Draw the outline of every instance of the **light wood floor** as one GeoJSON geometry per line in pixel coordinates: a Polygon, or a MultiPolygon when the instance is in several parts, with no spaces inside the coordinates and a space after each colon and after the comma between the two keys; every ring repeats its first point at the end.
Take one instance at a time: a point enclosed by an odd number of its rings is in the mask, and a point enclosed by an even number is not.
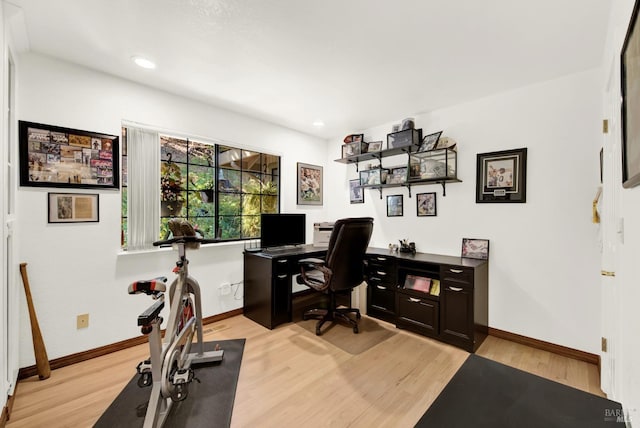
{"type": "MultiPolygon", "coordinates": [[[[241,315],[205,326],[205,341],[246,338],[231,427],[367,427],[378,426],[413,427],[467,357],[465,351],[395,328],[390,324],[371,319],[392,332],[390,337],[358,354],[350,353],[318,337],[298,324],[290,323],[270,331],[241,315]]],[[[36,376],[19,382],[12,412],[7,427],[91,427],[135,373],[135,365],[149,354],[145,344],[53,371],[49,379],[40,382],[36,376]]],[[[524,346],[490,336],[476,354],[601,396],[597,366],[524,346]]],[[[366,335],[353,335],[354,342],[366,335]]]]}

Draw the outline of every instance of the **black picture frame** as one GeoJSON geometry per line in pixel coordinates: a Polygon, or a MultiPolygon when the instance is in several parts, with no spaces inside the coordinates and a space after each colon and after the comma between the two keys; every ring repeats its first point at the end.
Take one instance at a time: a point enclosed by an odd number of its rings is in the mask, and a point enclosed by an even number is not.
{"type": "Polygon", "coordinates": [[[119,189],[119,136],[19,120],[20,186],[84,189],[119,189]]]}
{"type": "Polygon", "coordinates": [[[437,203],[436,192],[430,192],[426,193],[422,193],[416,194],[416,215],[419,217],[437,216],[437,203]]]}
{"type": "Polygon", "coordinates": [[[76,223],[99,222],[99,194],[69,193],[48,193],[47,203],[48,223],[76,223]]]}
{"type": "Polygon", "coordinates": [[[467,258],[484,260],[488,260],[489,256],[489,239],[483,239],[463,238],[462,241],[461,258],[467,258]]]}
{"type": "Polygon", "coordinates": [[[420,152],[428,151],[436,149],[438,142],[443,131],[439,131],[425,136],[422,140],[417,151],[420,152]]]}
{"type": "Polygon", "coordinates": [[[639,13],[640,1],[636,0],[621,52],[621,82],[622,104],[621,112],[622,126],[622,183],[624,188],[631,188],[640,184],[640,120],[637,119],[640,114],[640,57],[638,53],[640,48],[640,36],[639,13]]]}
{"type": "Polygon", "coordinates": [[[364,190],[360,184],[360,179],[349,180],[349,184],[350,204],[357,204],[364,203],[364,190]]]}
{"type": "Polygon", "coordinates": [[[509,150],[477,154],[476,195],[476,203],[526,203],[526,189],[527,147],[509,150]]]}
{"type": "Polygon", "coordinates": [[[403,216],[403,195],[388,195],[386,200],[387,204],[387,217],[396,217],[403,216]]]}

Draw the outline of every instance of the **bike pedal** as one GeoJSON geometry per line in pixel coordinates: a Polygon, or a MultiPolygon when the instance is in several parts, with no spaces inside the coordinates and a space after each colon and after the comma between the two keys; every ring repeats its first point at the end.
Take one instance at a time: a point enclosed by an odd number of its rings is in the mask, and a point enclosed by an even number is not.
{"type": "Polygon", "coordinates": [[[190,383],[194,378],[194,373],[192,369],[178,369],[174,374],[172,380],[172,384],[175,385],[187,383],[190,383]]]}

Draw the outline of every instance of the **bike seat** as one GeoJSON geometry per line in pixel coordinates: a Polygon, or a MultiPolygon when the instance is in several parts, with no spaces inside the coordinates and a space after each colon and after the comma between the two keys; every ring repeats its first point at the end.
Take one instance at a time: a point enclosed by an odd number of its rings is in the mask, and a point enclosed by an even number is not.
{"type": "Polygon", "coordinates": [[[128,288],[128,293],[132,295],[135,294],[144,293],[148,295],[153,295],[165,292],[167,279],[166,277],[159,277],[149,280],[142,280],[136,281],[130,284],[128,288]]]}

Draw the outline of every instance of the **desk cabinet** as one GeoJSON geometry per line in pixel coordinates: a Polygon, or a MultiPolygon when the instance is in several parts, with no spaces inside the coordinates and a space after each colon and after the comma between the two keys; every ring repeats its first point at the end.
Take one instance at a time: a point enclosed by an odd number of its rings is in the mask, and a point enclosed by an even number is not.
{"type": "Polygon", "coordinates": [[[367,315],[394,323],[397,327],[439,340],[464,349],[470,352],[475,352],[486,336],[488,328],[488,261],[420,253],[413,254],[381,252],[372,254],[369,249],[366,268],[368,287],[367,315]],[[431,288],[429,293],[405,288],[405,281],[408,275],[424,277],[432,280],[431,287],[437,282],[437,288],[431,288]]]}

